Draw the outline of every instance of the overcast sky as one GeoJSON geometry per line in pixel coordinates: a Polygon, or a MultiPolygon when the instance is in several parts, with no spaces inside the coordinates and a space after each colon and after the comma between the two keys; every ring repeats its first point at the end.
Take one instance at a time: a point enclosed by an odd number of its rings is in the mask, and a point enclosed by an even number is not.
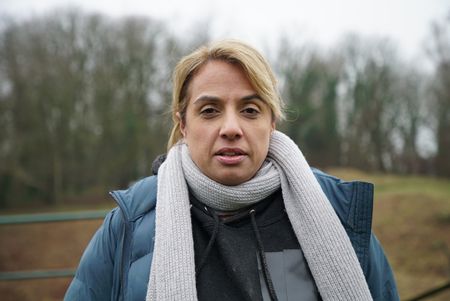
{"type": "Polygon", "coordinates": [[[399,50],[408,60],[424,56],[423,45],[429,32],[431,21],[444,18],[450,11],[450,0],[444,0],[286,0],[190,0],[57,0],[0,0],[0,13],[21,17],[38,14],[59,7],[64,7],[68,5],[77,6],[87,11],[98,11],[112,16],[133,15],[146,15],[165,21],[176,34],[195,34],[195,26],[209,25],[212,38],[232,37],[242,39],[254,44],[258,47],[266,49],[276,42],[284,32],[294,41],[303,42],[314,42],[326,49],[334,45],[345,33],[353,32],[366,36],[390,37],[397,45],[399,50]]]}

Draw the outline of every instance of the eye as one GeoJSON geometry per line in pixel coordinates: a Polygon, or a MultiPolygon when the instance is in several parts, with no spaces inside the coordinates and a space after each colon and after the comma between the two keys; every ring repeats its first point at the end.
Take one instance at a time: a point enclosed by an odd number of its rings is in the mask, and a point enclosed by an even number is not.
{"type": "Polygon", "coordinates": [[[259,109],[253,106],[247,106],[249,107],[245,107],[241,112],[246,116],[252,118],[256,118],[259,114],[260,113],[259,109]]]}
{"type": "Polygon", "coordinates": [[[207,106],[205,107],[203,107],[200,111],[200,115],[201,115],[206,118],[210,118],[213,117],[219,113],[219,112],[215,107],[207,106]]]}

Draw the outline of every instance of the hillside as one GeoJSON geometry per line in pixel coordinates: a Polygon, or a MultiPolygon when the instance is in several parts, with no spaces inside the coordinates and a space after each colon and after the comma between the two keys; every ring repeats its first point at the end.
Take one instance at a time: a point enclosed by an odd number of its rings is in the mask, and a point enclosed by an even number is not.
{"type": "MultiPolygon", "coordinates": [[[[329,169],[328,172],[346,180],[360,179],[375,184],[375,197],[373,221],[373,230],[383,245],[396,277],[401,299],[411,298],[422,292],[450,281],[450,180],[412,176],[400,176],[377,174],[369,174],[354,170],[334,169],[329,169]]],[[[426,300],[450,300],[450,290],[426,300]]]]}

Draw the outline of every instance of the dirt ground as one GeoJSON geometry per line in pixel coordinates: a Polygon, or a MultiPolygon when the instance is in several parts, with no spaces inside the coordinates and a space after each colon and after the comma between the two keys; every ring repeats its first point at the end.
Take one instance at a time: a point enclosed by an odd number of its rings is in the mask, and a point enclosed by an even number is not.
{"type": "MultiPolygon", "coordinates": [[[[420,195],[414,196],[393,196],[381,198],[375,203],[374,224],[374,231],[382,243],[396,276],[398,289],[403,300],[409,299],[431,289],[447,283],[450,279],[450,220],[445,219],[443,212],[450,213],[450,200],[429,199],[420,195]]],[[[450,289],[445,292],[425,300],[450,300],[450,289]]]]}
{"type": "MultiPolygon", "coordinates": [[[[102,221],[90,221],[62,222],[36,224],[0,226],[0,272],[48,269],[64,269],[76,267],[84,249],[92,236],[102,221]]],[[[0,281],[0,299],[4,301],[31,300],[53,301],[62,300],[65,292],[70,282],[71,278],[54,278],[49,279],[10,281],[0,281]]]]}

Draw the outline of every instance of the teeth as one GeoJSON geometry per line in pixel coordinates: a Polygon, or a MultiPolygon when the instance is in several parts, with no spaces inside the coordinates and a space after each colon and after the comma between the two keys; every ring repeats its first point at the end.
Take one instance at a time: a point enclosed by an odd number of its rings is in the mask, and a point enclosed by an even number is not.
{"type": "Polygon", "coordinates": [[[224,152],[226,153],[223,153],[223,155],[227,156],[231,156],[238,155],[236,153],[232,152],[233,153],[228,152],[224,152]]]}

